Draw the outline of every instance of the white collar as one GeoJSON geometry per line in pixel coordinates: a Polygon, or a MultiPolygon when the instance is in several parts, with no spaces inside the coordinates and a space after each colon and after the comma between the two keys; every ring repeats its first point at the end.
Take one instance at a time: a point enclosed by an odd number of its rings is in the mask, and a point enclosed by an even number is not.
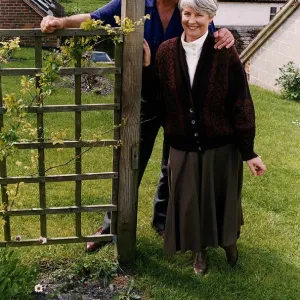
{"type": "Polygon", "coordinates": [[[181,41],[184,48],[184,49],[188,48],[195,47],[198,49],[200,49],[202,48],[208,34],[208,31],[206,31],[206,33],[201,36],[201,37],[196,40],[192,42],[185,42],[185,33],[183,32],[181,36],[181,41]]]}

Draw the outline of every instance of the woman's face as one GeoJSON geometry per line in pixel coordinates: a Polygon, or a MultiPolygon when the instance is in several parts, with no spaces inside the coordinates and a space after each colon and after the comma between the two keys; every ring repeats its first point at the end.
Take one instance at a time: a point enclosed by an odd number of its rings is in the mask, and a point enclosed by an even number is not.
{"type": "Polygon", "coordinates": [[[202,36],[208,29],[209,24],[212,20],[206,12],[198,12],[191,8],[187,6],[184,6],[182,12],[182,20],[181,18],[183,28],[185,33],[185,40],[186,42],[190,42],[194,41],[202,36]]]}

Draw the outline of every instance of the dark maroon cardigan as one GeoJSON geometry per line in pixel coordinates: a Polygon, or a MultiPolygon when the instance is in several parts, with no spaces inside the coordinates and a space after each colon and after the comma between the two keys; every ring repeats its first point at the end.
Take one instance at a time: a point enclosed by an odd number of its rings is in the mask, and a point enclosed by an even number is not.
{"type": "Polygon", "coordinates": [[[231,143],[236,143],[244,160],[248,160],[257,156],[254,152],[255,122],[255,113],[244,69],[235,48],[218,50],[214,49],[215,42],[213,37],[208,36],[204,43],[202,51],[196,70],[192,88],[190,84],[187,62],[180,38],[174,38],[163,43],[159,48],[156,58],[156,73],[148,69],[144,70],[143,87],[146,92],[153,97],[159,84],[158,104],[166,136],[169,138],[171,147],[185,151],[202,151],[219,147],[231,143]]]}

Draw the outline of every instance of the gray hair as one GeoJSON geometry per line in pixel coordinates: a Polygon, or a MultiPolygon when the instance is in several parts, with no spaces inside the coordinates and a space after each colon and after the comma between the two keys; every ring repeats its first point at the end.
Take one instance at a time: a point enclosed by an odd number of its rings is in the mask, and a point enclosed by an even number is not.
{"type": "Polygon", "coordinates": [[[198,12],[206,12],[209,16],[210,17],[214,17],[218,8],[218,4],[217,0],[179,0],[178,6],[181,13],[182,11],[184,6],[187,6],[193,9],[198,12]]]}

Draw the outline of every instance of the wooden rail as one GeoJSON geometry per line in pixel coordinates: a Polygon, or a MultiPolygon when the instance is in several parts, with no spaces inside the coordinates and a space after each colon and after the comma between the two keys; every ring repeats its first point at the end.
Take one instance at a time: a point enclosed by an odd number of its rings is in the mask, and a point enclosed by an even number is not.
{"type": "MultiPolygon", "coordinates": [[[[47,242],[45,245],[69,244],[74,243],[79,243],[91,241],[106,242],[113,242],[114,236],[111,234],[104,234],[100,236],[91,235],[89,236],[79,237],[75,237],[53,238],[47,238],[47,242]]],[[[14,241],[9,240],[11,241],[0,242],[0,247],[12,247],[33,246],[38,246],[42,245],[39,239],[28,239],[30,240],[14,241]]]]}
{"type": "MultiPolygon", "coordinates": [[[[63,112],[90,111],[112,110],[119,110],[120,108],[120,104],[82,104],[80,105],[53,105],[35,106],[25,107],[25,110],[29,113],[52,113],[63,112]]],[[[0,114],[5,114],[6,110],[5,108],[1,107],[0,108],[0,114]]]]}
{"type": "MultiPolygon", "coordinates": [[[[89,36],[107,36],[108,34],[106,31],[101,29],[89,31],[85,31],[81,29],[75,28],[71,29],[68,29],[58,30],[53,33],[42,33],[40,29],[0,29],[0,36],[3,37],[12,37],[16,36],[21,37],[47,37],[51,36],[60,37],[89,36]]],[[[122,40],[123,39],[123,35],[118,37],[122,40]]]]}
{"type": "Polygon", "coordinates": [[[60,214],[80,213],[85,212],[90,212],[111,211],[117,211],[117,206],[115,205],[84,205],[86,206],[82,206],[76,207],[78,206],[60,207],[49,207],[44,209],[40,208],[22,209],[14,210],[14,209],[4,212],[0,212],[0,215],[5,216],[3,215],[12,216],[22,216],[39,215],[60,214]]]}
{"type": "MultiPolygon", "coordinates": [[[[86,74],[93,75],[116,74],[120,74],[121,72],[121,68],[109,67],[101,67],[97,68],[93,67],[84,67],[80,68],[76,67],[72,68],[73,67],[70,67],[66,68],[61,68],[60,72],[58,73],[62,76],[75,75],[84,75],[86,74]]],[[[19,75],[34,76],[40,73],[41,73],[41,68],[1,68],[0,71],[0,76],[17,76],[19,75]]]]}

